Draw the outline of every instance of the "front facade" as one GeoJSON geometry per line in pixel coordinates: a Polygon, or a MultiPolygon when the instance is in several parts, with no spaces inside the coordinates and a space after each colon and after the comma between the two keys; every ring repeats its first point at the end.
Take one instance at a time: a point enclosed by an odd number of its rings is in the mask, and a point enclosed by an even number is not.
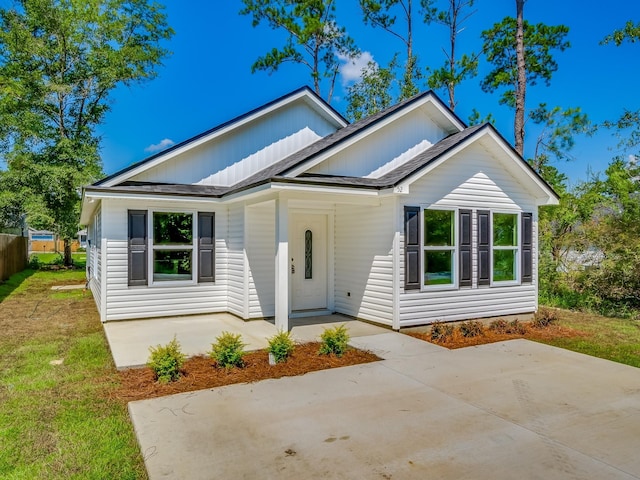
{"type": "Polygon", "coordinates": [[[352,125],[305,87],[106,178],[85,189],[81,222],[88,227],[87,277],[103,321],[227,311],[244,319],[274,317],[278,328],[287,329],[291,317],[335,312],[396,328],[442,321],[527,313],[537,309],[537,206],[558,202],[552,189],[520,158],[491,125],[467,127],[430,91],[352,125]]]}

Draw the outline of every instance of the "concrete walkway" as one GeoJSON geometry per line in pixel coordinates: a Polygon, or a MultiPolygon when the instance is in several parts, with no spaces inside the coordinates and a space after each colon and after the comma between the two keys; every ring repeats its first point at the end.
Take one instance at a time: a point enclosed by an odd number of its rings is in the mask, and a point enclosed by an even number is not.
{"type": "Polygon", "coordinates": [[[317,372],[299,376],[219,388],[130,403],[129,410],[151,479],[210,479],[223,478],[298,479],[303,478],[354,479],[640,479],[640,370],[635,368],[524,340],[517,340],[451,351],[398,333],[390,332],[352,339],[352,345],[373,351],[386,359],[380,362],[317,372]]]}
{"type": "MultiPolygon", "coordinates": [[[[267,339],[277,333],[277,329],[272,323],[261,320],[244,321],[228,313],[211,314],[111,322],[104,323],[103,325],[116,367],[120,369],[145,365],[149,356],[149,347],[168,344],[175,336],[180,343],[183,352],[189,356],[204,355],[210,350],[215,338],[225,331],[241,334],[247,350],[258,350],[268,347],[267,339]]],[[[351,337],[356,337],[388,332],[389,330],[345,317],[341,315],[328,315],[319,317],[309,317],[297,320],[291,320],[293,326],[291,333],[294,339],[300,341],[310,341],[317,340],[324,330],[342,324],[346,325],[351,337]]]]}

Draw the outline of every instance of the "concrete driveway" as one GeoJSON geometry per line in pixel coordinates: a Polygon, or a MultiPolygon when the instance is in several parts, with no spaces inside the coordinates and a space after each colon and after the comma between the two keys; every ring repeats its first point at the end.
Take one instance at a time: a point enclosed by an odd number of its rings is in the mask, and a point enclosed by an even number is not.
{"type": "Polygon", "coordinates": [[[395,332],[354,338],[352,344],[378,353],[385,361],[248,384],[237,385],[129,403],[129,410],[151,479],[377,479],[640,479],[640,373],[639,369],[523,340],[517,340],[451,351],[395,332]]]}

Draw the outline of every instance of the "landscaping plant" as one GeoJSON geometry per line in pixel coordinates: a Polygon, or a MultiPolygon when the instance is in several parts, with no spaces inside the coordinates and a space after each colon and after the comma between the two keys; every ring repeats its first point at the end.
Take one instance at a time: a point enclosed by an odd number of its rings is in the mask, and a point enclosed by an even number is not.
{"type": "Polygon", "coordinates": [[[461,323],[459,327],[460,334],[464,337],[473,337],[480,336],[484,334],[484,327],[481,321],[475,320],[466,321],[461,323]]]}
{"type": "Polygon", "coordinates": [[[556,311],[548,308],[541,307],[535,314],[531,324],[535,328],[544,328],[554,323],[558,320],[558,315],[556,311]]]}
{"type": "Polygon", "coordinates": [[[215,361],[217,365],[226,368],[239,367],[243,366],[243,357],[245,353],[243,349],[246,345],[241,340],[241,334],[234,334],[226,331],[216,338],[216,342],[212,344],[212,349],[209,353],[210,357],[215,361]]]}
{"type": "Polygon", "coordinates": [[[500,318],[500,319],[495,320],[490,322],[490,323],[488,328],[493,332],[499,334],[506,334],[509,327],[509,323],[505,320],[500,318]]]}
{"type": "Polygon", "coordinates": [[[441,322],[436,322],[432,325],[430,333],[432,341],[439,342],[444,342],[451,338],[454,332],[454,325],[441,322]]]}
{"type": "Polygon", "coordinates": [[[510,322],[506,331],[506,333],[510,334],[514,334],[523,335],[527,333],[527,325],[524,323],[516,319],[511,322],[510,322]]]}
{"type": "Polygon", "coordinates": [[[347,329],[345,325],[340,325],[330,329],[325,329],[321,336],[321,342],[322,342],[319,353],[325,355],[334,354],[339,357],[342,356],[347,349],[350,338],[347,329]]]}
{"type": "Polygon", "coordinates": [[[268,339],[268,352],[273,355],[273,357],[276,363],[285,362],[295,349],[295,345],[289,331],[285,332],[281,331],[275,335],[268,339]]]}
{"type": "Polygon", "coordinates": [[[155,348],[150,346],[150,356],[147,364],[154,372],[159,383],[168,383],[177,380],[180,376],[180,371],[187,357],[181,351],[180,345],[175,336],[166,346],[157,345],[155,348]]]}

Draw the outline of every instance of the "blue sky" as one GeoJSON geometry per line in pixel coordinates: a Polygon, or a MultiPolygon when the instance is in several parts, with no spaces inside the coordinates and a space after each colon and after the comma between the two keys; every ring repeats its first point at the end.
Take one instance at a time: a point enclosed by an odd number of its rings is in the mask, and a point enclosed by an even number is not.
{"type": "MultiPolygon", "coordinates": [[[[312,84],[308,70],[298,65],[288,65],[271,75],[261,72],[251,74],[251,66],[255,59],[274,46],[282,46],[285,36],[262,25],[253,29],[250,17],[237,14],[243,5],[239,0],[217,2],[193,0],[189,2],[168,2],[167,9],[170,24],[176,32],[167,46],[173,53],[159,70],[158,78],[142,85],[120,88],[113,93],[111,109],[101,129],[103,168],[108,175],[148,156],[162,148],[186,139],[302,86],[312,84]]],[[[625,108],[640,109],[640,44],[599,46],[599,41],[614,29],[622,27],[627,20],[640,21],[640,1],[610,0],[605,5],[599,0],[529,0],[525,5],[525,18],[532,23],[564,24],[570,27],[569,39],[572,47],[556,56],[559,66],[549,88],[542,84],[528,89],[527,108],[533,108],[543,101],[550,106],[580,107],[596,122],[616,118],[625,108]]],[[[386,32],[363,25],[356,0],[338,0],[337,19],[344,25],[361,50],[383,65],[404,46],[386,32]]],[[[588,171],[602,172],[615,154],[628,154],[615,149],[617,141],[608,131],[592,137],[579,137],[572,153],[576,160],[555,164],[573,183],[586,179],[588,171]]],[[[459,102],[456,112],[465,122],[474,107],[484,115],[492,113],[496,120],[496,126],[509,142],[513,141],[513,112],[498,103],[499,94],[486,94],[479,89],[480,76],[465,82],[457,91],[459,102]]],[[[470,19],[460,37],[462,53],[478,49],[480,32],[507,16],[515,15],[515,0],[476,0],[477,13],[470,19]]],[[[414,46],[424,65],[439,66],[444,59],[441,49],[447,33],[442,26],[415,23],[414,46]]],[[[349,81],[339,77],[331,105],[343,114],[346,108],[344,89],[349,81]]],[[[527,130],[525,157],[532,150],[537,133],[531,124],[527,130]]],[[[445,102],[445,92],[437,92],[445,102]]]]}

